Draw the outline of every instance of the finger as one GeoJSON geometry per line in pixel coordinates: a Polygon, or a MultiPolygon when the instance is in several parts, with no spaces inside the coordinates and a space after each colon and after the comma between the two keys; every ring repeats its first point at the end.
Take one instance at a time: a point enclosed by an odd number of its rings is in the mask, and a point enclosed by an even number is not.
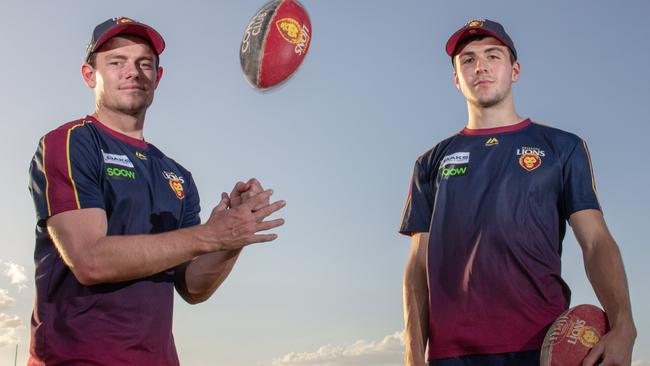
{"type": "Polygon", "coordinates": [[[246,207],[252,210],[256,207],[263,203],[268,202],[268,200],[273,193],[273,189],[269,189],[250,197],[244,204],[248,206],[246,207]]]}
{"type": "Polygon", "coordinates": [[[231,196],[236,197],[240,195],[241,193],[241,192],[245,191],[245,189],[241,188],[247,184],[240,181],[238,181],[233,188],[231,192],[231,196]]]}
{"type": "Polygon", "coordinates": [[[244,192],[248,191],[250,188],[250,184],[248,183],[238,182],[235,187],[236,190],[241,193],[244,192]]]}
{"type": "Polygon", "coordinates": [[[258,193],[263,191],[263,188],[260,182],[255,178],[252,178],[248,180],[247,184],[249,184],[251,192],[258,193]]]}
{"type": "Polygon", "coordinates": [[[589,351],[587,355],[583,361],[582,366],[594,366],[601,357],[603,355],[604,349],[604,345],[601,341],[600,343],[598,343],[589,351]]]}
{"type": "Polygon", "coordinates": [[[254,216],[258,222],[262,220],[266,217],[286,206],[286,201],[282,200],[273,203],[269,205],[265,206],[258,210],[254,212],[254,216]]]}
{"type": "Polygon", "coordinates": [[[258,243],[267,242],[275,240],[278,236],[277,234],[257,234],[250,237],[249,243],[251,244],[258,243]]]}
{"type": "Polygon", "coordinates": [[[256,232],[268,230],[278,227],[284,224],[285,223],[284,219],[280,218],[281,219],[276,219],[268,221],[261,222],[256,225],[255,230],[256,232]]]}
{"type": "Polygon", "coordinates": [[[224,192],[222,192],[220,201],[216,207],[216,210],[224,210],[228,208],[230,204],[230,200],[228,194],[224,192]]]}

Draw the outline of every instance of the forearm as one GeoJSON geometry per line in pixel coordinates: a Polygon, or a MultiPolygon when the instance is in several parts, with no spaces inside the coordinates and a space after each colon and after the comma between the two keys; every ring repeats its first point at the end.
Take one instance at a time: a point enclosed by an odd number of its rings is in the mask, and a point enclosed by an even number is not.
{"type": "Polygon", "coordinates": [[[184,229],[158,234],[123,236],[105,236],[98,239],[81,252],[77,256],[66,261],[80,282],[86,285],[120,282],[146,277],[166,270],[188,261],[205,252],[206,245],[201,239],[198,232],[201,228],[197,227],[184,229]]]}
{"type": "Polygon", "coordinates": [[[586,272],[589,279],[599,300],[607,313],[611,328],[620,327],[629,327],[636,333],[633,322],[628,287],[627,281],[620,252],[614,240],[609,236],[599,239],[601,241],[592,246],[589,250],[584,252],[584,259],[586,272]]]}
{"type": "Polygon", "coordinates": [[[176,288],[180,295],[189,303],[194,304],[202,302],[206,300],[214,293],[227,277],[230,273],[239,256],[241,249],[236,250],[222,251],[205,254],[195,258],[190,262],[185,264],[179,271],[176,278],[176,288]]]}
{"type": "Polygon", "coordinates": [[[403,291],[404,311],[405,333],[405,365],[410,366],[426,366],[425,351],[429,335],[429,294],[427,281],[426,262],[426,257],[428,242],[428,233],[420,233],[413,236],[411,248],[405,270],[403,291]]]}
{"type": "Polygon", "coordinates": [[[429,331],[428,322],[429,318],[428,305],[428,290],[425,282],[424,286],[415,286],[405,281],[403,294],[404,300],[405,343],[405,364],[409,366],[424,365],[425,359],[425,351],[427,343],[429,331]]]}

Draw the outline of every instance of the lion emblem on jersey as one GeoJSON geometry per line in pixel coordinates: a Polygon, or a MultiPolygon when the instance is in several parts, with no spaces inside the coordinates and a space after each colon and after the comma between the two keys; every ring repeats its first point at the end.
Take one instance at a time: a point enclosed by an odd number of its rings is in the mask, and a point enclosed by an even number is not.
{"type": "Polygon", "coordinates": [[[173,179],[174,178],[170,179],[169,180],[169,185],[176,195],[177,199],[183,199],[185,196],[184,189],[182,183],[179,178],[173,179]]]}
{"type": "Polygon", "coordinates": [[[540,156],[531,153],[527,153],[520,156],[519,161],[520,166],[529,172],[534,170],[538,168],[541,164],[541,160],[540,156]]]}

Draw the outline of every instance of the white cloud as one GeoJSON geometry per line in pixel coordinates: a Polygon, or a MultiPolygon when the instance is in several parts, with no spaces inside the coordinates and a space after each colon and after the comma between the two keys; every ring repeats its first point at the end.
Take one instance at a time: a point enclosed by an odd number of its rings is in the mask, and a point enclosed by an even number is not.
{"type": "Polygon", "coordinates": [[[0,313],[0,347],[2,347],[19,343],[20,339],[17,335],[17,330],[21,328],[21,322],[18,316],[11,316],[4,313],[0,313]]]}
{"type": "Polygon", "coordinates": [[[273,366],[299,365],[322,366],[363,366],[367,365],[386,366],[397,366],[403,364],[404,337],[402,332],[397,332],[383,338],[381,341],[374,341],[370,342],[363,340],[359,340],[350,345],[338,346],[322,346],[318,350],[311,352],[292,352],[285,355],[272,361],[273,366]]]}
{"type": "Polygon", "coordinates": [[[18,328],[21,324],[19,317],[15,316],[11,316],[4,313],[0,313],[0,329],[9,329],[18,328]]]}
{"type": "Polygon", "coordinates": [[[0,330],[0,348],[3,347],[20,343],[20,339],[16,334],[16,329],[14,328],[12,329],[4,330],[0,330]]]}
{"type": "Polygon", "coordinates": [[[26,274],[25,268],[21,265],[11,262],[4,262],[6,269],[3,273],[4,274],[11,279],[11,284],[18,286],[19,290],[27,287],[26,283],[28,282],[28,278],[26,274]]]}
{"type": "Polygon", "coordinates": [[[14,305],[15,303],[15,299],[14,299],[8,295],[8,291],[3,289],[0,289],[0,310],[2,310],[14,305]]]}

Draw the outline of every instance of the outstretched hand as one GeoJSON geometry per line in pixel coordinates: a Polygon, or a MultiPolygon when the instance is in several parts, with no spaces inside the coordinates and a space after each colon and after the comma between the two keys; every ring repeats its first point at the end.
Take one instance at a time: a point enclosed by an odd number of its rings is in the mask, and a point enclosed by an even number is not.
{"type": "Polygon", "coordinates": [[[220,203],[213,209],[210,217],[205,225],[208,234],[205,240],[209,243],[212,251],[221,250],[235,250],[250,244],[272,241],[278,237],[275,233],[261,234],[259,232],[268,230],[284,225],[284,219],[264,220],[269,216],[285,206],[286,202],[282,200],[269,204],[270,196],[274,194],[272,190],[265,190],[249,198],[235,206],[233,204],[233,197],[223,193],[220,203]]]}

